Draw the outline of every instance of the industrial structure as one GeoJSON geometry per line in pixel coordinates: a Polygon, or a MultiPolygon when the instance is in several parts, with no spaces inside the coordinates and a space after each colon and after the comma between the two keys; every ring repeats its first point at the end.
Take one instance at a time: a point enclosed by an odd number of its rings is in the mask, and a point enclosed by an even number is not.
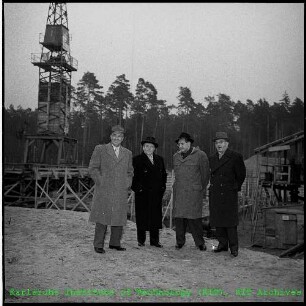
{"type": "Polygon", "coordinates": [[[81,205],[82,209],[89,210],[84,200],[92,195],[93,183],[89,177],[87,168],[78,166],[77,155],[77,140],[69,136],[69,128],[70,106],[72,88],[71,81],[72,72],[77,71],[78,63],[70,54],[70,37],[68,25],[68,17],[66,3],[50,3],[48,11],[45,33],[39,35],[39,42],[43,48],[40,54],[31,54],[31,63],[39,69],[38,102],[38,110],[37,133],[33,135],[26,135],[24,153],[23,164],[6,165],[4,178],[5,182],[4,197],[6,204],[35,202],[35,209],[42,205],[47,208],[68,208],[69,199],[73,200],[72,210],[81,205]]]}
{"type": "Polygon", "coordinates": [[[70,41],[66,3],[51,3],[49,8],[46,27],[44,36],[40,35],[40,43],[42,46],[42,50],[40,54],[31,54],[31,60],[32,64],[39,67],[38,117],[37,130],[38,135],[26,137],[26,148],[24,158],[25,163],[29,162],[55,164],[72,164],[76,162],[76,140],[68,137],[71,93],[71,76],[73,71],[77,71],[78,62],[70,55],[70,41]],[[51,146],[55,146],[55,156],[51,150],[51,146]],[[36,146],[36,153],[32,149],[36,146]]]}
{"type": "Polygon", "coordinates": [[[251,220],[252,234],[251,240],[254,245],[269,248],[287,249],[294,248],[298,245],[303,245],[304,241],[304,131],[300,131],[269,143],[255,149],[255,155],[245,161],[247,172],[247,177],[243,186],[245,206],[245,210],[244,214],[248,214],[251,220]]]}

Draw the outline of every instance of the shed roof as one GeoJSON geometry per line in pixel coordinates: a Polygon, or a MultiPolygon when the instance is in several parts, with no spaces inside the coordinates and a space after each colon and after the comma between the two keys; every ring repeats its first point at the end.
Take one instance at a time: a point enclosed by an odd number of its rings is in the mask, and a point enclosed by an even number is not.
{"type": "Polygon", "coordinates": [[[255,154],[262,153],[263,153],[269,150],[269,148],[270,148],[277,145],[286,145],[292,143],[292,142],[296,142],[302,139],[304,139],[304,131],[300,131],[298,132],[280,139],[274,141],[257,148],[254,149],[255,154]]]}

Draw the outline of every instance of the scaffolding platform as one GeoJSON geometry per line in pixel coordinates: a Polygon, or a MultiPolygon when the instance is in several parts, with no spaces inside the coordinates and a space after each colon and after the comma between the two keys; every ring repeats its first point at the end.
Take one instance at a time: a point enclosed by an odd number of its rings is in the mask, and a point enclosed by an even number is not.
{"type": "Polygon", "coordinates": [[[58,165],[55,166],[39,164],[6,164],[4,168],[4,205],[33,206],[35,208],[49,208],[56,209],[90,211],[90,205],[94,190],[94,183],[89,175],[87,167],[76,166],[58,165]]]}

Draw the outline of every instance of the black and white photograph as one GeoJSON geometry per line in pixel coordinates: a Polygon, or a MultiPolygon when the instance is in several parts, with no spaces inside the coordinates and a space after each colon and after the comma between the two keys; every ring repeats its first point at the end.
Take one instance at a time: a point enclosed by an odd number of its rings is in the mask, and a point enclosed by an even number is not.
{"type": "Polygon", "coordinates": [[[202,2],[58,2],[4,2],[2,6],[2,129],[1,133],[2,165],[2,303],[139,303],[304,302],[304,3],[202,2]]]}

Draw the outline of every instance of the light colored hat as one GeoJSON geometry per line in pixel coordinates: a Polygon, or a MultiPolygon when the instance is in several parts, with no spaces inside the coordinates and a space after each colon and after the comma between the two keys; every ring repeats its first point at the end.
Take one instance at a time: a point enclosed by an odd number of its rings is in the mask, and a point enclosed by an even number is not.
{"type": "Polygon", "coordinates": [[[117,126],[113,126],[112,129],[112,133],[117,132],[124,133],[125,132],[123,127],[119,125],[115,125],[117,126]]]}

